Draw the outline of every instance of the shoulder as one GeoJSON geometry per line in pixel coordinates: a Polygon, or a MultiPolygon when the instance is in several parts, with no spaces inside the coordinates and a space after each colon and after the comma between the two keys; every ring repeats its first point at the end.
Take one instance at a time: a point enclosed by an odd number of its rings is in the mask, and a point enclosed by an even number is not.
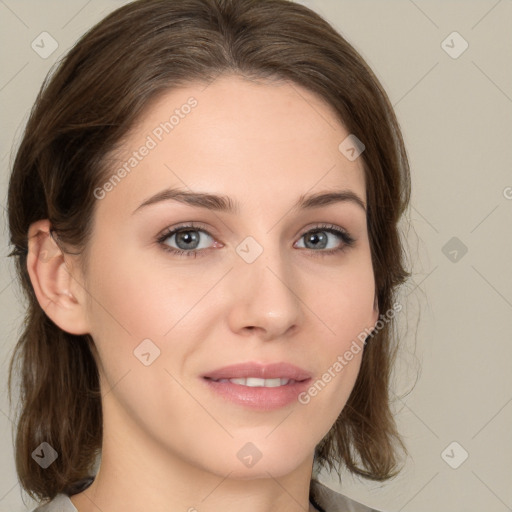
{"type": "Polygon", "coordinates": [[[317,480],[313,479],[311,481],[310,493],[314,501],[326,512],[381,512],[377,510],[355,501],[334,491],[321,483],[317,480]]]}
{"type": "Polygon", "coordinates": [[[55,498],[46,504],[36,508],[31,512],[78,512],[71,501],[67,495],[63,494],[58,494],[55,498]]]}

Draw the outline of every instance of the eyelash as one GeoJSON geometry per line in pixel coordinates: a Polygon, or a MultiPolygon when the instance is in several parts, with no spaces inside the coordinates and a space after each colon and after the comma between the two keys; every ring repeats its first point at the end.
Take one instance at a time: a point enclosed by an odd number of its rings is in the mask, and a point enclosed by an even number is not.
{"type": "MultiPolygon", "coordinates": [[[[158,236],[157,241],[165,251],[180,257],[196,257],[205,253],[209,249],[198,249],[185,251],[173,248],[164,243],[170,237],[180,232],[193,231],[201,231],[211,237],[214,238],[208,231],[197,225],[191,223],[178,226],[174,228],[168,228],[165,232],[158,236]]],[[[309,229],[303,233],[300,238],[304,237],[307,233],[326,232],[339,236],[343,243],[341,246],[334,249],[323,250],[305,249],[313,253],[320,253],[313,255],[322,257],[332,255],[343,252],[352,247],[356,241],[348,232],[331,224],[322,224],[309,229]]]]}

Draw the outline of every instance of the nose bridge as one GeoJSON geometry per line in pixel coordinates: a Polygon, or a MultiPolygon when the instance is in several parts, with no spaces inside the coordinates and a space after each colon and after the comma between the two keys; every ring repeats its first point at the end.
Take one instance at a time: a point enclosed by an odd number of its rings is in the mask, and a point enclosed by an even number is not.
{"type": "Polygon", "coordinates": [[[236,298],[233,304],[233,319],[237,329],[246,327],[261,328],[267,332],[266,337],[279,336],[300,321],[301,311],[301,304],[296,292],[297,282],[294,283],[293,269],[288,258],[287,251],[283,251],[279,243],[272,234],[258,237],[265,239],[264,243],[260,243],[255,237],[247,236],[236,248],[237,255],[234,272],[232,278],[236,280],[236,298]]]}

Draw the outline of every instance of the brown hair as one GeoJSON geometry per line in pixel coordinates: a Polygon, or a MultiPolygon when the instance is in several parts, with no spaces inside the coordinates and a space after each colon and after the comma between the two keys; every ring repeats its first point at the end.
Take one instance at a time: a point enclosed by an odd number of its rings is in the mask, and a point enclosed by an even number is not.
{"type": "MultiPolygon", "coordinates": [[[[301,85],[325,100],[339,117],[340,122],[365,145],[363,159],[367,193],[367,222],[378,303],[381,313],[391,310],[397,289],[411,274],[404,269],[404,257],[397,224],[409,204],[410,188],[409,166],[400,128],[388,98],[376,77],[355,49],[320,16],[304,6],[285,0],[139,0],[117,9],[89,31],[76,44],[42,86],[30,116],[13,165],[8,194],[9,227],[18,276],[28,301],[23,331],[13,353],[9,371],[9,393],[12,398],[12,377],[18,369],[20,381],[20,406],[15,445],[16,468],[23,488],[33,497],[53,499],[57,493],[74,494],[83,486],[101,449],[102,435],[101,397],[91,335],[76,336],[63,331],[47,317],[36,299],[26,266],[29,224],[47,218],[61,243],[84,253],[89,239],[96,200],[93,192],[108,173],[108,155],[117,147],[151,101],[175,87],[192,82],[210,82],[222,74],[233,74],[255,80],[278,79],[301,85]],[[60,455],[46,470],[34,462],[31,453],[41,442],[48,442],[60,455]]],[[[397,446],[405,450],[390,410],[389,383],[397,345],[391,320],[375,333],[364,350],[361,367],[355,386],[341,415],[316,449],[315,464],[332,468],[341,461],[351,472],[376,481],[394,476],[398,465],[397,446]]]]}

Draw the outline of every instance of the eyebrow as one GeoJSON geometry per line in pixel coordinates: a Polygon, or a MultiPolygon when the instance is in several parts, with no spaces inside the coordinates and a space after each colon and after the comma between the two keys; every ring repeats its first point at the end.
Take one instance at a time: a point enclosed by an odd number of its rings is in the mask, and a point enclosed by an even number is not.
{"type": "MultiPolygon", "coordinates": [[[[157,193],[147,199],[135,209],[132,215],[141,210],[151,205],[166,201],[174,201],[185,204],[206,209],[233,214],[238,214],[240,211],[240,203],[227,196],[168,188],[157,193]]],[[[313,209],[341,202],[351,202],[360,206],[366,212],[366,206],[364,202],[352,189],[328,191],[312,194],[305,194],[301,195],[296,203],[292,206],[291,210],[304,209],[313,209]]]]}

